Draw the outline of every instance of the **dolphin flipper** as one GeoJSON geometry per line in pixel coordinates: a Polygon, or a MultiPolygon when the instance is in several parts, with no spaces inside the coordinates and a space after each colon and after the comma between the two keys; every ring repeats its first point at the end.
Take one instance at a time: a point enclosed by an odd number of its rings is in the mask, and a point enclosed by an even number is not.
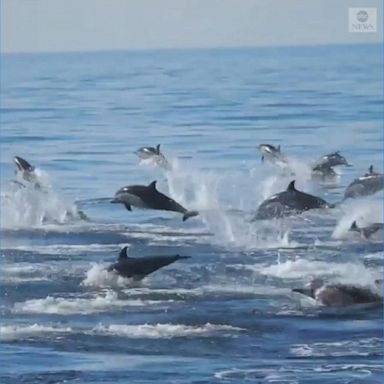
{"type": "Polygon", "coordinates": [[[129,211],[132,211],[131,205],[127,204],[129,203],[124,203],[125,208],[129,211]]]}

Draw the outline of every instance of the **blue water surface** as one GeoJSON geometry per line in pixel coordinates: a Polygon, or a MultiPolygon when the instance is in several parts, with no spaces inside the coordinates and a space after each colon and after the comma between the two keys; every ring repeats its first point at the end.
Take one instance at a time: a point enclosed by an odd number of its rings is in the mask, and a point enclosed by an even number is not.
{"type": "Polygon", "coordinates": [[[305,285],[312,277],[322,277],[328,281],[371,286],[384,272],[383,238],[366,240],[347,232],[354,219],[363,224],[383,221],[383,193],[341,203],[346,185],[373,165],[381,173],[383,166],[383,50],[379,45],[305,47],[2,55],[1,60],[1,171],[0,383],[342,383],[381,383],[383,378],[383,308],[328,309],[290,290],[305,285]],[[250,222],[253,214],[262,200],[284,189],[294,177],[298,188],[338,204],[336,209],[263,223],[250,222]],[[132,213],[108,201],[120,187],[131,184],[148,184],[155,179],[159,189],[191,209],[199,210],[200,216],[183,222],[177,213],[133,209],[132,213]],[[192,256],[160,270],[135,285],[104,270],[126,244],[132,257],[178,254],[192,256]],[[310,166],[321,156],[339,149],[353,167],[337,167],[338,178],[327,184],[311,181],[310,166]],[[36,167],[46,189],[21,188],[14,182],[14,155],[20,155],[36,167]],[[139,147],[159,144],[173,166],[171,171],[141,163],[134,153],[139,147]],[[292,159],[294,174],[268,162],[262,163],[258,145],[266,142],[278,146],[292,159]],[[86,221],[78,216],[79,209],[88,217],[86,221]]]}

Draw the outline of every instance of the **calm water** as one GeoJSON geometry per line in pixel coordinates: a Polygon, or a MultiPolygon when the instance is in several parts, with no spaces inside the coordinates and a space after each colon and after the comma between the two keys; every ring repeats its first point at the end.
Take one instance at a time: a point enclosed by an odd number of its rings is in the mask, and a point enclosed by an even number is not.
{"type": "Polygon", "coordinates": [[[347,231],[354,218],[362,222],[383,221],[383,194],[348,202],[327,213],[311,213],[281,221],[249,224],[249,218],[263,199],[286,188],[292,177],[271,164],[262,164],[257,148],[260,143],[280,144],[294,164],[298,187],[332,202],[341,201],[345,187],[372,164],[381,172],[383,163],[383,129],[382,48],[378,46],[340,46],[307,48],[169,51],[2,56],[1,66],[1,254],[0,296],[1,383],[293,383],[380,383],[383,377],[383,309],[326,310],[310,300],[291,293],[293,287],[302,286],[314,275],[333,281],[369,285],[384,272],[383,239],[367,241],[349,235],[347,231]],[[178,214],[136,210],[130,212],[100,199],[112,197],[116,190],[127,184],[146,184],[158,179],[158,188],[202,215],[183,223],[178,214]],[[103,270],[114,261],[121,246],[128,245],[132,256],[179,254],[192,256],[158,271],[136,286],[103,270]],[[309,165],[319,157],[337,149],[355,166],[337,169],[340,175],[333,185],[319,185],[308,180],[309,165]],[[53,187],[43,194],[29,188],[18,191],[9,181],[14,177],[13,155],[23,156],[37,167],[43,181],[53,187]],[[172,173],[140,163],[133,153],[139,146],[159,144],[174,165],[172,173]],[[90,221],[70,220],[64,214],[77,206],[87,214],[90,221]]]}

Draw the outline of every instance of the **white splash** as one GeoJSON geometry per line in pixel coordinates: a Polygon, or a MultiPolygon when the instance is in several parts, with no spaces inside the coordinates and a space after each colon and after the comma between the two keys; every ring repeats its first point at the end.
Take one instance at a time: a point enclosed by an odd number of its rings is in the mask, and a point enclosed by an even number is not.
{"type": "Polygon", "coordinates": [[[383,220],[384,205],[382,200],[370,199],[354,199],[352,200],[347,200],[342,207],[344,214],[337,224],[332,234],[332,238],[337,239],[355,238],[360,236],[359,234],[354,232],[349,231],[352,223],[356,221],[358,226],[361,227],[377,222],[382,222],[383,220]]]}
{"type": "Polygon", "coordinates": [[[63,224],[80,218],[75,206],[65,201],[58,196],[52,188],[47,175],[41,171],[36,171],[38,175],[38,180],[42,187],[37,189],[31,184],[25,183],[25,188],[15,183],[10,183],[1,191],[1,213],[0,224],[3,229],[25,228],[38,227],[48,223],[63,224]]]}
{"type": "Polygon", "coordinates": [[[87,271],[85,279],[82,281],[81,285],[88,287],[110,288],[129,287],[136,286],[140,285],[140,282],[137,282],[132,279],[124,278],[113,272],[109,272],[106,268],[106,264],[95,264],[87,271]]]}
{"type": "Polygon", "coordinates": [[[260,174],[263,170],[257,172],[255,168],[249,172],[234,171],[230,172],[223,172],[202,170],[177,163],[171,171],[166,173],[168,181],[170,195],[187,208],[199,211],[199,217],[213,235],[212,242],[229,247],[246,249],[263,248],[288,247],[298,245],[290,243],[288,230],[277,221],[270,224],[262,225],[251,222],[254,212],[262,201],[275,193],[285,189],[290,180],[273,175],[260,182],[260,174]],[[249,207],[253,207],[250,211],[249,207]]]}

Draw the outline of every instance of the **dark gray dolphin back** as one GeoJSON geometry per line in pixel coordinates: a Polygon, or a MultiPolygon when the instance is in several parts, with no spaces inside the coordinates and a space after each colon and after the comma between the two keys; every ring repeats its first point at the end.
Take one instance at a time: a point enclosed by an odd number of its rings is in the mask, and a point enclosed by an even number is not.
{"type": "Polygon", "coordinates": [[[380,190],[384,189],[384,175],[373,171],[373,167],[372,164],[369,168],[369,172],[362,176],[354,180],[346,189],[344,193],[344,199],[350,198],[354,198],[364,196],[368,196],[374,194],[380,190]]]}
{"type": "Polygon", "coordinates": [[[277,194],[266,200],[260,205],[254,218],[254,220],[260,220],[274,218],[279,218],[295,214],[312,209],[321,208],[328,208],[333,207],[324,200],[318,197],[299,191],[295,187],[295,180],[291,181],[286,190],[277,194]]]}
{"type": "Polygon", "coordinates": [[[124,247],[120,252],[117,262],[113,264],[108,267],[108,271],[116,271],[120,275],[127,278],[133,278],[139,280],[161,268],[173,263],[174,262],[181,259],[186,259],[190,257],[186,256],[182,256],[178,255],[170,256],[153,256],[138,258],[131,258],[127,257],[126,251],[127,247],[124,247]]]}
{"type": "Polygon", "coordinates": [[[339,151],[336,151],[336,152],[325,155],[316,161],[315,166],[320,165],[324,165],[332,167],[335,166],[342,165],[351,166],[348,162],[345,157],[341,155],[339,151]]]}
{"type": "Polygon", "coordinates": [[[117,202],[125,204],[130,211],[130,205],[136,206],[138,203],[132,200],[131,195],[133,195],[140,199],[143,204],[138,206],[144,208],[177,212],[183,214],[183,221],[184,221],[191,217],[198,215],[198,212],[194,211],[189,211],[170,197],[160,192],[156,188],[156,179],[147,186],[139,185],[127,186],[122,188],[116,192],[115,199],[111,202],[117,202]]]}

